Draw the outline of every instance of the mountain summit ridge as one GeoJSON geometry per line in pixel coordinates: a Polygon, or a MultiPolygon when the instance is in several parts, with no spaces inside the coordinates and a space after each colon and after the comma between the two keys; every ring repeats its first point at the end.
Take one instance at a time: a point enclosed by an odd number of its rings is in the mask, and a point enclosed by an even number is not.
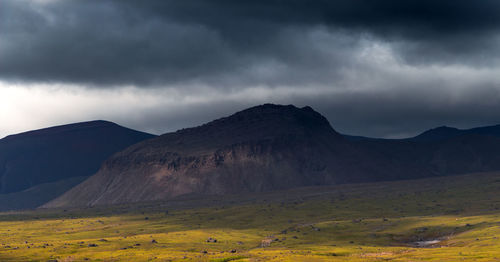
{"type": "MultiPolygon", "coordinates": [[[[178,130],[132,146],[108,159],[98,173],[46,206],[66,205],[67,200],[72,203],[75,198],[79,205],[87,205],[144,201],[162,199],[185,194],[218,194],[265,191],[307,185],[330,184],[347,176],[346,172],[336,178],[330,175],[339,167],[339,161],[333,160],[337,154],[344,162],[349,161],[341,153],[353,151],[343,137],[332,128],[326,118],[309,107],[298,108],[292,105],[285,106],[279,105],[265,104],[244,110],[197,127],[178,130]]],[[[342,169],[354,171],[358,168],[353,164],[342,169]]]]}
{"type": "Polygon", "coordinates": [[[161,200],[189,194],[213,195],[234,194],[245,192],[258,192],[287,189],[295,187],[408,179],[476,172],[500,170],[500,137],[488,135],[475,134],[425,141],[407,139],[395,140],[373,139],[350,139],[336,132],[325,117],[309,107],[298,108],[292,105],[281,105],[265,104],[244,110],[197,127],[183,129],[135,144],[109,158],[97,173],[58,198],[48,203],[44,207],[88,206],[161,200]]]}
{"type": "Polygon", "coordinates": [[[164,134],[154,141],[157,145],[168,146],[182,150],[186,150],[192,147],[206,146],[217,147],[251,141],[255,141],[287,136],[309,135],[313,132],[319,131],[333,135],[340,139],[344,139],[330,125],[327,119],[309,107],[299,108],[292,105],[283,106],[271,104],[265,104],[260,106],[256,106],[196,127],[182,129],[175,132],[164,134]]]}
{"type": "Polygon", "coordinates": [[[426,131],[414,137],[408,139],[412,140],[421,141],[433,141],[453,138],[454,137],[468,135],[484,135],[495,136],[500,137],[500,123],[499,125],[495,125],[480,127],[464,129],[454,128],[456,127],[443,126],[437,127],[426,131]]]}

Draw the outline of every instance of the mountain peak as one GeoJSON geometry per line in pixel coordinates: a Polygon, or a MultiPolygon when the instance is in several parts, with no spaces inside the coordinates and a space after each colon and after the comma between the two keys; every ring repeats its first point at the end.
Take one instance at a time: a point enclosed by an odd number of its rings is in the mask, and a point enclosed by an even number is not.
{"type": "Polygon", "coordinates": [[[250,108],[200,126],[181,130],[142,142],[132,146],[108,159],[93,177],[47,205],[54,207],[68,204],[85,205],[156,200],[187,194],[217,194],[262,191],[288,188],[296,186],[326,184],[342,179],[359,171],[358,164],[351,164],[347,167],[338,168],[337,161],[345,158],[349,161],[356,161],[349,156],[353,151],[340,134],[335,131],[324,117],[310,107],[299,108],[292,105],[265,104],[250,108]]]}
{"type": "Polygon", "coordinates": [[[229,116],[218,119],[197,127],[182,129],[174,133],[168,133],[161,136],[160,140],[166,141],[162,146],[168,146],[172,148],[189,148],[209,147],[214,148],[224,145],[231,145],[245,142],[277,139],[287,137],[310,136],[314,135],[318,137],[326,136],[332,136],[342,139],[342,136],[333,129],[326,118],[309,107],[299,108],[292,105],[285,105],[265,104],[246,109],[229,116]]]}
{"type": "MultiPolygon", "coordinates": [[[[298,127],[307,129],[320,128],[328,129],[335,132],[326,118],[319,113],[315,111],[309,106],[301,108],[296,107],[292,105],[263,104],[240,111],[230,116],[218,119],[201,126],[202,127],[208,127],[216,125],[248,125],[248,127],[257,127],[269,131],[286,131],[282,129],[294,128],[298,128],[298,127]]],[[[296,130],[291,130],[295,132],[296,130]]]]}
{"type": "Polygon", "coordinates": [[[293,105],[283,105],[266,103],[266,104],[255,106],[238,112],[227,118],[235,116],[259,116],[266,115],[285,116],[289,115],[296,116],[302,115],[304,117],[316,118],[324,124],[329,124],[327,120],[321,114],[317,112],[309,106],[304,106],[306,107],[299,108],[293,105]]]}
{"type": "Polygon", "coordinates": [[[456,174],[464,171],[489,170],[498,166],[496,159],[491,157],[490,143],[500,143],[500,139],[492,137],[477,140],[479,146],[471,161],[471,151],[477,148],[440,142],[436,139],[449,137],[463,130],[444,126],[427,131],[418,137],[423,143],[394,140],[360,140],[354,143],[344,138],[332,128],[326,118],[309,107],[298,108],[292,105],[262,104],[200,126],[181,130],[135,144],[109,158],[95,175],[46,205],[45,207],[79,206],[163,200],[186,194],[234,194],[244,192],[258,192],[304,186],[337,184],[456,174]],[[429,146],[433,140],[438,142],[429,146]]]}

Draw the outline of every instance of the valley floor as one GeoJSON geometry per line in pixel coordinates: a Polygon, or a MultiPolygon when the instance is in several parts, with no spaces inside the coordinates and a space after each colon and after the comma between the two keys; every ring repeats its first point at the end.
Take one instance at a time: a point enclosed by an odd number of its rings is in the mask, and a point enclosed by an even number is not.
{"type": "Polygon", "coordinates": [[[405,181],[304,188],[278,192],[222,197],[186,198],[175,201],[64,210],[44,210],[0,213],[0,261],[217,261],[455,261],[500,261],[500,173],[483,173],[439,178],[405,181]]]}

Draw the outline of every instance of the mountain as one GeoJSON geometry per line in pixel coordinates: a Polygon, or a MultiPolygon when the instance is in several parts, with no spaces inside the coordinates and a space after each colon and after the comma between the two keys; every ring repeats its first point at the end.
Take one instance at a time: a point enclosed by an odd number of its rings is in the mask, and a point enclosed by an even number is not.
{"type": "Polygon", "coordinates": [[[469,129],[460,129],[452,127],[444,126],[439,127],[428,130],[414,137],[399,139],[371,138],[373,137],[355,136],[346,134],[342,134],[345,138],[351,141],[364,141],[371,140],[369,141],[378,140],[386,141],[393,140],[404,140],[422,142],[434,142],[449,139],[460,136],[470,135],[474,135],[491,136],[500,137],[500,125],[492,125],[494,126],[489,126],[473,128],[469,129]]]}
{"type": "Polygon", "coordinates": [[[394,180],[450,175],[482,171],[500,170],[500,137],[476,133],[459,136],[449,135],[449,139],[443,139],[447,133],[439,139],[428,140],[410,139],[394,140],[345,137],[335,131],[325,117],[309,107],[299,108],[291,105],[287,106],[267,104],[248,109],[198,127],[184,129],[136,144],[114,155],[106,161],[96,174],[56,199],[43,206],[46,207],[87,206],[169,199],[182,195],[233,194],[243,192],[259,192],[307,186],[394,180]]]}
{"type": "Polygon", "coordinates": [[[477,172],[484,172],[500,170],[500,137],[488,135],[472,134],[459,135],[446,138],[431,140],[393,139],[380,139],[351,141],[352,144],[361,148],[365,151],[384,156],[385,157],[380,159],[380,164],[385,163],[386,167],[393,167],[394,172],[386,172],[386,176],[382,180],[391,180],[412,179],[433,176],[442,176],[462,174],[477,172]]]}
{"type": "Polygon", "coordinates": [[[387,180],[410,179],[431,176],[441,176],[500,170],[500,125],[466,129],[460,129],[452,127],[443,126],[428,130],[414,137],[402,139],[386,139],[344,135],[352,144],[362,148],[366,151],[383,155],[388,162],[398,170],[396,173],[387,174],[387,180]]]}
{"type": "Polygon", "coordinates": [[[361,154],[333,129],[324,117],[309,107],[300,108],[267,104],[262,106],[254,107],[198,127],[185,129],[136,144],[108,159],[96,174],[46,206],[87,205],[145,201],[169,198],[186,194],[222,194],[244,192],[266,191],[308,185],[334,184],[357,180],[369,171],[370,161],[358,161],[361,154]]]}
{"type": "MultiPolygon", "coordinates": [[[[14,195],[24,199],[23,192],[34,192],[27,189],[33,188],[39,196],[35,202],[51,200],[43,197],[41,191],[47,191],[47,196],[56,197],[52,192],[58,192],[62,193],[82,180],[72,178],[90,176],[98,170],[104,160],[113,154],[131,145],[155,136],[126,128],[113,123],[104,121],[91,121],[42,129],[9,136],[0,140],[0,210],[4,210],[5,206],[15,207],[12,202],[16,202],[14,195]],[[35,187],[42,184],[46,184],[43,190],[35,187]],[[67,182],[56,183],[63,180],[67,182]],[[5,199],[11,199],[10,203],[5,199]]],[[[19,208],[35,207],[32,205],[25,205],[19,204],[19,208]]]]}
{"type": "Polygon", "coordinates": [[[490,126],[474,128],[470,129],[459,129],[451,127],[444,126],[436,128],[426,131],[421,134],[409,139],[415,141],[435,141],[453,138],[455,137],[467,135],[480,135],[493,136],[500,137],[500,125],[493,125],[495,126],[490,126]]]}

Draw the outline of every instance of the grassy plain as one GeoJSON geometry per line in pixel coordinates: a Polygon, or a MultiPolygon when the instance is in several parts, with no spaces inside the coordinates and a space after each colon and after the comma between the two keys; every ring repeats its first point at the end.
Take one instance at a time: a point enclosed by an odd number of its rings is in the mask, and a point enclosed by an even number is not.
{"type": "Polygon", "coordinates": [[[407,181],[344,185],[328,187],[303,188],[279,192],[220,197],[187,197],[173,201],[64,210],[46,210],[0,213],[0,261],[229,261],[476,261],[500,261],[500,173],[486,173],[407,181]],[[206,242],[210,238],[218,242],[206,242]]]}

